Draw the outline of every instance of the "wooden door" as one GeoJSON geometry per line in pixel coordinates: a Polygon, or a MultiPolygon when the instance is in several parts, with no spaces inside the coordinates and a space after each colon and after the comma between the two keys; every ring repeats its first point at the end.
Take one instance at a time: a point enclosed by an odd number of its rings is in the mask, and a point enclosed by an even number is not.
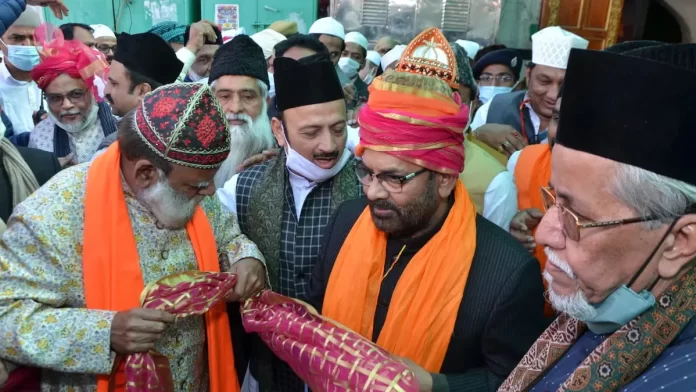
{"type": "Polygon", "coordinates": [[[589,41],[589,48],[599,50],[603,49],[616,43],[621,23],[623,0],[543,0],[542,6],[541,27],[557,26],[581,36],[589,41]]]}

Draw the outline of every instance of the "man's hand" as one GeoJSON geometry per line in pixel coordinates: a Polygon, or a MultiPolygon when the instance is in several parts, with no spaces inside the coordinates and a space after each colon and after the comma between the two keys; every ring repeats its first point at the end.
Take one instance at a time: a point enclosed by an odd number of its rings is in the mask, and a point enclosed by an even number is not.
{"type": "Polygon", "coordinates": [[[65,157],[57,158],[61,167],[63,169],[74,165],[72,161],[74,157],[74,153],[71,153],[65,157]]]}
{"type": "Polygon", "coordinates": [[[275,149],[270,149],[262,152],[262,153],[254,155],[248,158],[241,163],[236,169],[238,173],[243,171],[254,165],[262,163],[278,155],[281,149],[277,149],[273,148],[275,149]]]}
{"type": "Polygon", "coordinates": [[[57,18],[62,20],[64,16],[68,16],[69,11],[67,7],[63,4],[63,0],[26,0],[26,4],[36,6],[49,7],[53,13],[57,18]]]}
{"type": "Polygon", "coordinates": [[[214,25],[211,21],[203,20],[191,25],[189,32],[189,38],[186,46],[192,53],[196,54],[208,41],[214,42],[218,39],[214,29],[214,25]]]}
{"type": "Polygon", "coordinates": [[[265,286],[266,271],[264,266],[259,260],[251,258],[245,258],[234,263],[228,272],[232,273],[237,275],[237,281],[234,292],[226,298],[227,302],[237,302],[244,301],[262,291],[265,286]]]}
{"type": "Polygon", "coordinates": [[[484,142],[494,149],[508,156],[512,155],[516,151],[523,149],[527,145],[524,136],[509,125],[499,124],[487,124],[475,129],[476,139],[484,142]]]}
{"type": "Polygon", "coordinates": [[[526,209],[518,212],[513,218],[510,225],[510,234],[523,244],[523,245],[529,252],[533,254],[536,248],[536,244],[532,232],[537,226],[543,217],[543,213],[537,209],[532,208],[530,209],[526,209]]]}
{"type": "Polygon", "coordinates": [[[419,383],[419,392],[431,392],[433,388],[433,379],[431,374],[426,370],[408,358],[391,355],[392,359],[399,361],[405,364],[414,374],[419,383]]]}
{"type": "Polygon", "coordinates": [[[344,86],[343,87],[344,99],[348,102],[352,102],[355,98],[355,89],[353,85],[349,84],[348,84],[344,86]]]}
{"type": "Polygon", "coordinates": [[[111,332],[111,347],[116,353],[123,354],[130,354],[146,352],[150,350],[154,349],[156,343],[161,337],[169,325],[175,322],[175,317],[168,313],[162,311],[140,308],[135,308],[128,311],[116,313],[112,321],[111,332]]]}

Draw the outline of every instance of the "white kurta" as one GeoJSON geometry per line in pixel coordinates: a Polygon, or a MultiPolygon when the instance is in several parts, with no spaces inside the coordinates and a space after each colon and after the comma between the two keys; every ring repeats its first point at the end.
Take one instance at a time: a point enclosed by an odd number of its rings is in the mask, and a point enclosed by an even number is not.
{"type": "Polygon", "coordinates": [[[30,132],[34,128],[33,113],[39,110],[41,105],[42,93],[34,81],[27,82],[23,81],[19,81],[12,77],[4,62],[0,64],[0,99],[3,111],[12,123],[15,134],[30,132]]]}

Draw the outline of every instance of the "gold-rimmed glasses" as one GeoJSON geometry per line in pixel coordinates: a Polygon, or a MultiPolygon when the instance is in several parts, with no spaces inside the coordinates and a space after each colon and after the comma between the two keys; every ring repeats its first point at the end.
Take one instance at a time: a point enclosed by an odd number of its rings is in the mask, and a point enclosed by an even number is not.
{"type": "Polygon", "coordinates": [[[579,218],[575,213],[563,206],[558,204],[552,188],[548,187],[541,187],[541,195],[544,208],[546,212],[552,207],[558,208],[561,221],[565,235],[570,239],[574,241],[579,241],[580,237],[580,230],[585,228],[608,227],[652,221],[656,219],[652,217],[639,217],[601,222],[591,222],[581,223],[579,218]]]}

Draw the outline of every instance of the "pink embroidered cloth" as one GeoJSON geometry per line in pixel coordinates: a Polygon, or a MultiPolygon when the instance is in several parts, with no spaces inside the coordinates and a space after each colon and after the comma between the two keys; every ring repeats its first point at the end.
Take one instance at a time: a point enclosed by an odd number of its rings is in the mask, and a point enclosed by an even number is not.
{"type": "Polygon", "coordinates": [[[257,333],[278,357],[289,364],[295,373],[305,381],[313,392],[369,391],[418,392],[419,386],[414,374],[401,362],[390,358],[388,353],[356,333],[320,315],[310,306],[302,302],[266,290],[258,296],[248,300],[242,310],[242,318],[245,330],[257,333]]]}
{"type": "MultiPolygon", "coordinates": [[[[143,308],[160,310],[173,314],[179,318],[202,315],[219,302],[224,300],[234,289],[236,282],[236,275],[223,272],[190,271],[169,276],[146,286],[141,295],[141,304],[143,308]]],[[[141,391],[160,392],[166,392],[173,391],[171,372],[166,357],[156,352],[132,354],[126,357],[125,366],[126,388],[129,392],[141,391]]]]}

